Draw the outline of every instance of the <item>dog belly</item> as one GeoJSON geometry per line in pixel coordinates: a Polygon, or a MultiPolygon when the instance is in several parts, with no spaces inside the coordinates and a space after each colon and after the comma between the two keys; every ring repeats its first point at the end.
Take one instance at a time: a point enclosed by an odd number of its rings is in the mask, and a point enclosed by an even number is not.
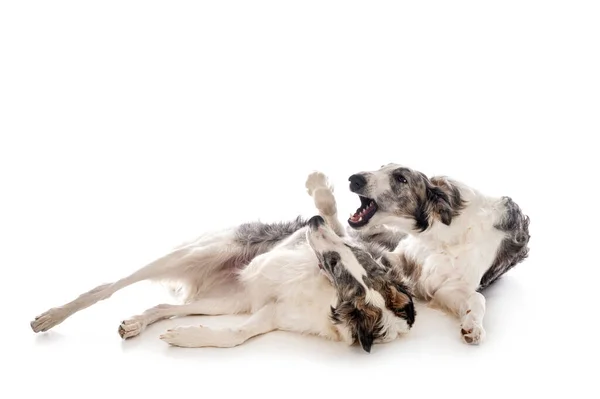
{"type": "Polygon", "coordinates": [[[408,241],[404,248],[406,255],[416,260],[417,264],[421,265],[421,272],[418,284],[422,291],[431,296],[443,285],[454,282],[458,283],[473,290],[477,288],[483,275],[491,265],[496,255],[498,248],[504,237],[504,233],[494,230],[486,233],[475,242],[466,243],[433,250],[419,244],[415,238],[413,242],[408,241]]]}
{"type": "Polygon", "coordinates": [[[314,332],[323,330],[322,320],[328,321],[328,313],[336,298],[334,289],[329,281],[320,271],[316,257],[307,245],[298,245],[291,247],[280,247],[269,252],[258,256],[245,268],[239,272],[239,280],[244,286],[253,304],[252,309],[257,310],[269,302],[278,302],[278,308],[284,313],[289,311],[290,315],[284,318],[290,322],[290,327],[301,325],[314,332]],[[314,320],[318,320],[314,326],[314,320]]]}

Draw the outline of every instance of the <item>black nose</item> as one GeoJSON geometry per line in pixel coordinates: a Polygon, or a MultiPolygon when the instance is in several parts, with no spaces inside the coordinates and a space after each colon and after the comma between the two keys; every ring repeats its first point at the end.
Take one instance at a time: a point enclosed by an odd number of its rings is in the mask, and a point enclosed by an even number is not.
{"type": "Polygon", "coordinates": [[[366,178],[363,175],[359,174],[355,174],[349,177],[350,185],[350,189],[351,191],[356,192],[360,190],[366,186],[367,182],[366,178]]]}
{"type": "Polygon", "coordinates": [[[324,224],[326,224],[325,223],[324,219],[320,216],[319,215],[315,215],[308,220],[308,223],[311,228],[315,229],[324,224]]]}

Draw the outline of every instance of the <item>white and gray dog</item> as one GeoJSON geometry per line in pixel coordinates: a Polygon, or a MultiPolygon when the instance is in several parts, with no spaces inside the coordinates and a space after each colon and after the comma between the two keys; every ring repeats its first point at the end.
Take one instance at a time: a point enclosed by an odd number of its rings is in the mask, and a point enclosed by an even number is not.
{"type": "Polygon", "coordinates": [[[239,345],[254,336],[275,330],[284,330],[313,334],[349,343],[358,342],[369,352],[373,343],[390,341],[411,329],[416,317],[412,295],[460,319],[460,331],[465,342],[478,345],[485,337],[483,322],[486,300],[480,292],[529,255],[529,219],[509,197],[489,197],[462,183],[445,177],[427,177],[422,173],[397,164],[387,164],[376,171],[356,173],[349,178],[351,191],[359,195],[361,205],[348,220],[349,228],[344,228],[338,219],[333,190],[324,174],[316,172],[310,175],[305,184],[320,214],[307,221],[299,219],[289,223],[249,223],[230,230],[209,234],[179,248],[122,280],[97,287],[65,305],[50,310],[37,317],[31,324],[34,331],[46,331],[76,312],[110,296],[118,290],[141,280],[173,280],[185,286],[187,295],[183,305],[160,305],[121,323],[118,331],[123,338],[135,337],[148,325],[164,318],[195,314],[209,315],[252,313],[247,322],[232,329],[216,330],[205,327],[186,327],[168,331],[160,337],[173,345],[192,347],[213,346],[225,347],[239,345]]]}
{"type": "Polygon", "coordinates": [[[483,322],[486,303],[481,291],[529,255],[529,219],[509,197],[489,197],[464,184],[445,177],[429,178],[422,173],[398,164],[388,164],[375,171],[357,173],[349,177],[351,191],[359,195],[361,206],[347,221],[355,234],[373,242],[377,242],[392,247],[396,238],[390,231],[400,232],[406,235],[393,251],[382,255],[381,262],[388,267],[401,269],[407,277],[416,299],[424,300],[460,319],[461,333],[465,342],[477,345],[486,337],[483,322]]]}
{"type": "MultiPolygon", "coordinates": [[[[35,332],[47,331],[75,313],[109,297],[120,289],[143,280],[174,281],[183,287],[185,298],[182,305],[162,304],[120,323],[118,332],[122,338],[130,338],[138,335],[150,324],[162,319],[188,315],[252,314],[247,321],[232,328],[216,329],[200,326],[175,328],[161,335],[161,339],[172,345],[186,347],[230,347],[239,345],[255,336],[277,330],[282,330],[316,335],[350,344],[358,342],[367,353],[374,343],[388,342],[409,331],[415,320],[415,311],[408,283],[398,267],[386,266],[376,261],[382,253],[393,248],[363,241],[346,235],[339,222],[332,188],[324,174],[316,172],[309,176],[306,186],[320,214],[307,221],[300,218],[288,223],[248,223],[235,228],[204,235],[192,242],[185,244],[121,280],[96,287],[68,303],[51,309],[36,317],[31,326],[35,332]]],[[[386,236],[397,245],[399,235],[387,232],[386,236]]]]}

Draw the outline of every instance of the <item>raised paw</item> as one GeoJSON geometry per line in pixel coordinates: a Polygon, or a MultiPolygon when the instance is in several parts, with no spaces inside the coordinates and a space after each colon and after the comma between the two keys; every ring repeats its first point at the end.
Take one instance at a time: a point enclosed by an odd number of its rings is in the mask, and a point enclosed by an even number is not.
{"type": "Polygon", "coordinates": [[[484,329],[482,325],[478,323],[471,319],[468,319],[462,322],[461,328],[461,332],[464,342],[475,345],[482,343],[484,341],[486,334],[484,329]]]}
{"type": "Polygon", "coordinates": [[[146,324],[143,319],[134,317],[128,320],[124,320],[120,325],[118,329],[118,332],[121,338],[126,339],[132,338],[138,335],[146,328],[146,324]]]}
{"type": "Polygon", "coordinates": [[[61,308],[53,308],[35,317],[34,321],[31,321],[30,325],[33,331],[37,333],[40,332],[44,332],[59,324],[65,320],[68,316],[68,312],[61,308]]]}
{"type": "Polygon", "coordinates": [[[330,216],[334,216],[337,212],[337,208],[336,204],[335,199],[332,192],[328,189],[323,189],[319,188],[314,191],[314,202],[316,207],[322,215],[330,216]]]}
{"type": "Polygon", "coordinates": [[[333,192],[333,187],[331,186],[327,177],[324,173],[320,172],[312,172],[308,177],[305,184],[308,194],[312,196],[314,191],[319,188],[325,188],[332,192],[333,192]]]}

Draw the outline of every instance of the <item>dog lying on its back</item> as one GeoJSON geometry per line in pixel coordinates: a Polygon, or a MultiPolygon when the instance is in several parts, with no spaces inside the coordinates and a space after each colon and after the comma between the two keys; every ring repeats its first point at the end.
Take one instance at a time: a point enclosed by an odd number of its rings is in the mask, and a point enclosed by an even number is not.
{"type": "Polygon", "coordinates": [[[349,177],[351,191],[359,195],[361,205],[348,221],[351,234],[373,242],[387,243],[391,248],[397,237],[391,231],[404,235],[394,250],[382,255],[381,262],[389,267],[403,269],[416,298],[427,301],[431,304],[460,319],[460,330],[463,340],[470,344],[479,344],[486,336],[483,324],[486,303],[481,291],[497,280],[509,270],[529,256],[529,218],[511,198],[487,196],[463,183],[441,176],[429,178],[420,172],[398,164],[383,165],[379,170],[357,173],[349,177]]]}
{"type": "Polygon", "coordinates": [[[164,333],[160,338],[172,345],[186,347],[230,347],[238,345],[255,336],[276,330],[282,330],[316,335],[350,344],[357,342],[369,353],[373,343],[388,342],[409,331],[415,321],[415,311],[411,294],[399,269],[379,264],[372,255],[374,247],[365,248],[362,240],[355,241],[348,237],[339,223],[332,189],[323,173],[312,173],[305,184],[320,214],[306,221],[299,218],[292,222],[271,224],[249,223],[236,228],[205,235],[190,243],[180,246],[170,253],[117,282],[97,287],[62,306],[48,310],[30,323],[34,332],[47,331],[78,311],[109,297],[117,291],[141,280],[163,280],[179,282],[185,290],[184,305],[159,305],[122,322],[118,330],[122,338],[130,338],[138,335],[150,324],[162,319],[188,315],[214,315],[252,313],[247,321],[230,329],[213,329],[201,326],[177,328],[164,333]]]}

